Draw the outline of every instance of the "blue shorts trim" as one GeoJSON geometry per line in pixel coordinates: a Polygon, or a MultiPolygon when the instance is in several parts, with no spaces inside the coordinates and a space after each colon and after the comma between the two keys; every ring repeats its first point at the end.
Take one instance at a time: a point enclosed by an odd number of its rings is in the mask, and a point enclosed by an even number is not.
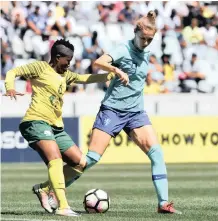
{"type": "Polygon", "coordinates": [[[119,134],[122,129],[128,134],[129,134],[131,130],[147,125],[151,125],[151,124],[150,120],[145,111],[135,112],[125,112],[113,109],[113,108],[103,105],[101,105],[100,109],[96,117],[93,127],[105,132],[113,137],[115,137],[119,134]]]}

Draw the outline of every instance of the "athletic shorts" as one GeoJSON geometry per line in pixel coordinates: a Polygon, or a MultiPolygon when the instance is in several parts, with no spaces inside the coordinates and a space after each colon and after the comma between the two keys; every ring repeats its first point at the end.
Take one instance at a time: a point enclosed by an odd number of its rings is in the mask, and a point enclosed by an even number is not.
{"type": "Polygon", "coordinates": [[[30,147],[36,142],[42,140],[55,140],[59,148],[62,153],[64,152],[72,146],[76,145],[75,144],[71,138],[64,130],[62,127],[58,127],[52,126],[45,122],[40,120],[36,120],[32,121],[26,121],[21,123],[19,127],[20,131],[22,135],[28,142],[30,147]]]}
{"type": "Polygon", "coordinates": [[[96,117],[96,119],[93,126],[93,129],[96,128],[105,132],[113,137],[115,137],[119,134],[122,129],[129,135],[129,134],[133,129],[141,127],[147,125],[151,125],[151,123],[147,114],[145,111],[133,112],[127,112],[116,110],[107,106],[103,105],[101,105],[100,109],[96,117]]]}

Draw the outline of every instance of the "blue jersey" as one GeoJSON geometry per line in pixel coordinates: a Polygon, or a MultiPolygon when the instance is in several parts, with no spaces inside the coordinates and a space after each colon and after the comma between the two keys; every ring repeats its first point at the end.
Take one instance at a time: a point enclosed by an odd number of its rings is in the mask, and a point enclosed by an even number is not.
{"type": "Polygon", "coordinates": [[[118,110],[132,112],[136,112],[144,110],[144,98],[143,93],[144,89],[145,81],[147,75],[149,59],[149,52],[139,50],[133,45],[132,41],[128,41],[128,42],[120,45],[116,49],[109,53],[113,60],[112,65],[117,67],[124,72],[128,74],[129,80],[129,85],[127,86],[123,85],[123,84],[118,77],[114,78],[111,82],[103,100],[102,103],[103,104],[118,110]]]}

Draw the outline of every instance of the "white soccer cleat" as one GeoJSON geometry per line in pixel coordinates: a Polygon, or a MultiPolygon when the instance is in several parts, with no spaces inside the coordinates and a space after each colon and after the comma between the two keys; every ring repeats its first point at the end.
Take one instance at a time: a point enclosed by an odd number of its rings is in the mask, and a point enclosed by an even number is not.
{"type": "Polygon", "coordinates": [[[81,216],[79,213],[75,212],[70,208],[60,209],[59,208],[55,211],[55,215],[66,216],[74,217],[78,217],[81,216]]]}
{"type": "Polygon", "coordinates": [[[53,210],[56,210],[58,207],[58,201],[56,197],[54,192],[52,191],[50,191],[48,195],[48,202],[50,206],[53,210]]]}
{"type": "Polygon", "coordinates": [[[53,211],[50,205],[49,204],[48,200],[48,196],[46,192],[41,189],[40,184],[37,184],[33,186],[32,189],[33,193],[36,194],[36,195],[38,198],[42,207],[44,208],[46,212],[51,213],[53,213],[53,211]]]}

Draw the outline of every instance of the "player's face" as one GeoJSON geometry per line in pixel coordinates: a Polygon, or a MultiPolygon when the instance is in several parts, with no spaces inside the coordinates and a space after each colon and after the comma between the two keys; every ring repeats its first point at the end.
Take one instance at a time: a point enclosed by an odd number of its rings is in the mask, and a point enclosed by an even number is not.
{"type": "Polygon", "coordinates": [[[136,32],[134,42],[135,42],[135,46],[141,50],[144,50],[151,42],[152,41],[155,34],[155,30],[151,28],[148,28],[148,27],[143,30],[139,30],[136,32]]]}
{"type": "Polygon", "coordinates": [[[69,56],[65,56],[67,57],[60,57],[58,58],[57,69],[58,73],[62,74],[67,71],[68,67],[69,69],[70,61],[71,61],[73,57],[69,56]]]}

